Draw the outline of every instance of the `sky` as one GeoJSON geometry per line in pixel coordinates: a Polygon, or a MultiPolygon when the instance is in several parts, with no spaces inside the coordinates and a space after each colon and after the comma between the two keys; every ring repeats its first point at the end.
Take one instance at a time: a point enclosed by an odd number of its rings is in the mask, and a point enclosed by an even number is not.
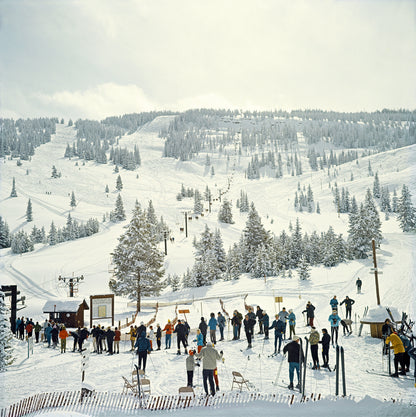
{"type": "Polygon", "coordinates": [[[255,109],[280,109],[317,108],[342,111],[369,111],[385,108],[416,108],[416,4],[413,0],[261,0],[122,0],[55,1],[1,0],[0,5],[0,117],[27,117],[50,116],[99,119],[112,115],[160,109],[182,110],[199,107],[255,109]]]}

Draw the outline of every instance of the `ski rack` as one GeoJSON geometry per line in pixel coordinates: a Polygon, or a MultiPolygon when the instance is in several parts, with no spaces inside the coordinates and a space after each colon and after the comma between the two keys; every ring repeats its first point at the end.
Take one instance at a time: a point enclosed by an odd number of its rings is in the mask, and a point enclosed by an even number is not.
{"type": "Polygon", "coordinates": [[[338,396],[339,394],[339,367],[341,361],[342,386],[343,384],[343,395],[345,398],[346,394],[346,386],[345,369],[344,352],[344,348],[341,346],[337,345],[336,348],[336,386],[335,395],[338,396]]]}
{"type": "MultiPolygon", "coordinates": [[[[364,310],[363,316],[362,318],[363,320],[366,316],[368,312],[369,308],[367,305],[364,310]]],[[[358,335],[360,338],[362,331],[363,327],[363,323],[361,323],[360,326],[358,335]]]]}

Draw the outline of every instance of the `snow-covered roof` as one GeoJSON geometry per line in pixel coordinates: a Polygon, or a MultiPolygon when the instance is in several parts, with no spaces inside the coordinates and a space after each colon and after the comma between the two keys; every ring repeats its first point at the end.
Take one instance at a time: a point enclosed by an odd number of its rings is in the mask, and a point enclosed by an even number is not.
{"type": "Polygon", "coordinates": [[[367,315],[361,319],[361,322],[366,323],[383,323],[387,318],[391,319],[386,309],[389,308],[393,317],[397,321],[401,321],[401,313],[394,307],[378,306],[373,308],[369,309],[367,315]]]}
{"type": "Polygon", "coordinates": [[[46,302],[43,308],[43,313],[54,312],[71,312],[76,313],[78,310],[81,304],[85,303],[87,310],[88,306],[85,300],[78,299],[64,300],[55,299],[51,299],[46,302]]]}

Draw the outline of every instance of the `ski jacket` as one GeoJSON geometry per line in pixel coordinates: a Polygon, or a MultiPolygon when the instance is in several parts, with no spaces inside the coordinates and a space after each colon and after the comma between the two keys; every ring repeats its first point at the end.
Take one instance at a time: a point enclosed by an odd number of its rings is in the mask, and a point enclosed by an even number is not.
{"type": "Polygon", "coordinates": [[[288,315],[289,325],[295,325],[296,323],[296,317],[294,313],[293,312],[288,315]]]}
{"type": "Polygon", "coordinates": [[[51,334],[52,330],[52,327],[48,326],[49,327],[46,327],[44,332],[47,337],[51,334]]]}
{"type": "Polygon", "coordinates": [[[194,355],[188,355],[186,359],[186,370],[189,371],[194,371],[195,365],[195,360],[194,355]]]}
{"type": "Polygon", "coordinates": [[[216,330],[217,324],[217,319],[216,321],[215,317],[211,317],[208,323],[208,325],[211,331],[212,330],[216,330]]]}
{"type": "Polygon", "coordinates": [[[195,356],[199,358],[202,358],[203,365],[203,369],[210,370],[214,370],[217,366],[216,362],[221,359],[222,355],[217,350],[211,346],[207,346],[203,348],[202,349],[200,353],[196,353],[195,356]]]}
{"type": "Polygon", "coordinates": [[[271,327],[269,327],[269,330],[274,328],[275,329],[275,333],[284,333],[286,325],[282,321],[278,320],[274,320],[271,327]]]}
{"type": "Polygon", "coordinates": [[[203,346],[204,342],[203,344],[203,337],[202,333],[200,333],[196,335],[196,339],[192,340],[195,342],[195,341],[197,342],[197,346],[203,346]]]}
{"type": "Polygon", "coordinates": [[[135,340],[137,336],[137,333],[136,329],[132,328],[131,328],[129,332],[127,334],[131,335],[130,336],[130,340],[135,340]]]}
{"type": "Polygon", "coordinates": [[[218,325],[220,328],[224,328],[226,323],[225,317],[221,315],[218,315],[217,319],[218,325]]]}
{"type": "Polygon", "coordinates": [[[286,319],[287,319],[289,315],[287,311],[283,311],[283,310],[278,313],[278,318],[279,316],[278,320],[283,322],[286,323],[286,319]]]}
{"type": "Polygon", "coordinates": [[[319,343],[321,343],[324,350],[325,349],[329,349],[330,341],[331,339],[329,334],[328,333],[324,333],[326,334],[323,334],[322,339],[319,343]]]}
{"type": "Polygon", "coordinates": [[[388,336],[385,342],[388,345],[390,342],[392,346],[390,347],[394,350],[394,354],[402,353],[406,351],[405,350],[402,342],[400,338],[397,334],[393,333],[389,336],[388,336]]]}
{"type": "MultiPolygon", "coordinates": [[[[293,341],[284,346],[283,351],[284,355],[287,351],[288,355],[288,362],[294,362],[299,363],[300,349],[300,345],[295,341],[293,341]]],[[[301,359],[303,363],[304,359],[303,350],[301,353],[301,359]]]]}
{"type": "Polygon", "coordinates": [[[201,333],[206,335],[207,331],[207,323],[203,320],[202,319],[199,325],[199,328],[201,332],[201,333]]]}
{"type": "Polygon", "coordinates": [[[59,334],[59,338],[61,339],[65,339],[68,338],[69,335],[66,329],[61,329],[63,330],[60,330],[59,334]]]}
{"type": "Polygon", "coordinates": [[[120,341],[121,339],[121,334],[120,330],[115,330],[115,331],[114,341],[120,341]]]}
{"type": "Polygon", "coordinates": [[[312,318],[314,318],[314,312],[315,308],[312,304],[308,304],[307,303],[306,308],[302,313],[306,312],[307,313],[307,317],[312,318]]]}
{"type": "Polygon", "coordinates": [[[264,327],[267,328],[269,327],[269,317],[266,312],[266,314],[263,314],[263,316],[261,320],[263,324],[264,327]]]}
{"type": "Polygon", "coordinates": [[[79,336],[80,338],[80,339],[84,340],[88,338],[89,334],[88,330],[85,328],[83,328],[80,332],[79,336]]]}
{"type": "Polygon", "coordinates": [[[162,335],[162,329],[159,327],[157,327],[156,333],[156,337],[159,341],[161,339],[162,335]]]}
{"type": "Polygon", "coordinates": [[[255,319],[249,318],[248,319],[244,319],[243,323],[244,325],[245,331],[247,332],[252,330],[256,323],[255,319]]]}
{"type": "Polygon", "coordinates": [[[146,333],[146,326],[142,324],[138,327],[137,332],[138,333],[136,334],[141,335],[143,331],[144,332],[146,333]]]}
{"type": "Polygon", "coordinates": [[[30,323],[29,322],[26,326],[26,332],[28,333],[32,332],[33,328],[32,324],[30,323]]]}
{"type": "Polygon", "coordinates": [[[40,324],[36,324],[34,327],[34,329],[35,333],[39,333],[41,331],[42,327],[40,324]]]}
{"type": "Polygon", "coordinates": [[[390,325],[386,323],[384,325],[383,323],[382,330],[382,335],[384,336],[388,336],[392,333],[392,329],[391,325],[390,325]]]}
{"type": "Polygon", "coordinates": [[[115,332],[112,330],[110,329],[106,331],[106,337],[108,341],[113,341],[115,336],[115,332]]]}
{"type": "Polygon", "coordinates": [[[151,348],[149,339],[146,338],[146,332],[142,332],[139,338],[137,338],[135,345],[136,348],[138,348],[138,352],[142,352],[146,351],[150,352],[151,348]]]}
{"type": "Polygon", "coordinates": [[[260,323],[261,319],[262,321],[263,313],[262,315],[263,311],[261,308],[258,308],[256,312],[256,315],[260,323]]]}
{"type": "Polygon", "coordinates": [[[403,344],[404,350],[405,348],[405,352],[408,352],[412,346],[410,341],[405,335],[401,334],[400,333],[399,337],[401,340],[403,344]]]}
{"type": "Polygon", "coordinates": [[[338,300],[333,298],[330,300],[330,304],[332,308],[333,309],[337,309],[338,305],[338,300]]]}
{"type": "Polygon", "coordinates": [[[320,336],[318,331],[316,330],[312,330],[309,337],[309,342],[311,346],[316,345],[320,342],[319,341],[320,336]]]}
{"type": "Polygon", "coordinates": [[[239,317],[237,316],[239,315],[234,315],[231,320],[232,325],[235,326],[239,326],[241,325],[241,321],[239,317]]]}
{"type": "Polygon", "coordinates": [[[362,285],[362,281],[358,278],[356,282],[357,287],[359,287],[359,289],[362,285]]]}
{"type": "Polygon", "coordinates": [[[100,331],[100,328],[96,327],[93,327],[90,332],[92,336],[93,337],[97,339],[99,335],[100,331]]]}
{"type": "Polygon", "coordinates": [[[164,328],[163,331],[166,331],[166,334],[172,334],[172,333],[174,329],[173,330],[173,325],[171,323],[167,323],[164,328]]]}
{"type": "Polygon", "coordinates": [[[256,317],[255,313],[251,311],[252,312],[250,312],[247,314],[249,318],[249,319],[254,320],[255,323],[256,321],[256,317]]]}
{"type": "Polygon", "coordinates": [[[182,323],[178,323],[175,328],[174,333],[177,333],[177,335],[180,339],[180,337],[185,337],[186,335],[186,330],[187,330],[184,324],[182,323]]]}
{"type": "Polygon", "coordinates": [[[339,322],[340,324],[341,318],[337,315],[339,314],[331,314],[328,319],[329,322],[330,320],[331,326],[332,327],[339,327],[339,322]]]}
{"type": "Polygon", "coordinates": [[[345,305],[347,309],[351,309],[351,307],[355,302],[355,300],[348,298],[348,299],[346,298],[339,304],[342,305],[345,303],[345,305]]]}

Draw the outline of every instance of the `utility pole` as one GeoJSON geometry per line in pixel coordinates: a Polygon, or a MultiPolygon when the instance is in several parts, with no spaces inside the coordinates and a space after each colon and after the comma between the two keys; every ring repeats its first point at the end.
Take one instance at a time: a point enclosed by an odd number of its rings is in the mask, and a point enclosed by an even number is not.
{"type": "Polygon", "coordinates": [[[375,241],[376,240],[372,239],[372,249],[373,257],[374,271],[375,279],[376,291],[377,301],[377,305],[380,305],[379,285],[378,282],[378,274],[377,265],[376,254],[375,241]]]}
{"type": "Polygon", "coordinates": [[[74,287],[76,290],[78,286],[80,282],[80,281],[84,280],[84,279],[83,275],[75,277],[74,278],[74,273],[72,277],[62,277],[60,274],[58,278],[59,281],[63,281],[65,285],[69,287],[69,297],[74,297],[74,287]]]}
{"type": "Polygon", "coordinates": [[[164,239],[165,255],[169,254],[167,252],[167,233],[168,232],[164,231],[164,239]]]}
{"type": "Polygon", "coordinates": [[[185,236],[187,239],[188,235],[188,225],[187,220],[188,222],[187,215],[189,213],[185,212],[185,236]]]}
{"type": "Polygon", "coordinates": [[[211,198],[211,194],[209,194],[209,213],[211,213],[211,204],[212,206],[211,198]]]}
{"type": "Polygon", "coordinates": [[[19,295],[21,291],[17,291],[17,285],[3,285],[2,284],[1,289],[5,296],[10,297],[11,297],[11,314],[10,319],[11,329],[14,334],[16,333],[16,321],[17,311],[18,311],[26,307],[24,304],[26,298],[27,297],[23,296],[19,299],[17,299],[17,295],[19,295]],[[17,304],[18,302],[22,302],[23,307],[17,308],[17,304]]]}

